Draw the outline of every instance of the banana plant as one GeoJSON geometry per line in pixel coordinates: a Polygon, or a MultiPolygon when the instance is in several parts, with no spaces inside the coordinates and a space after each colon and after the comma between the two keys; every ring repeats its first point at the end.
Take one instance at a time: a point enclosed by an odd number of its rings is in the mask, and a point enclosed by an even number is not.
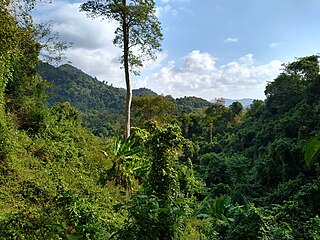
{"type": "MultiPolygon", "coordinates": [[[[138,146],[134,146],[135,142],[133,138],[130,137],[124,141],[121,137],[117,137],[115,140],[112,153],[113,153],[112,161],[113,165],[109,171],[109,175],[116,185],[120,185],[128,191],[133,191],[133,187],[134,173],[137,168],[137,164],[136,162],[135,155],[139,153],[142,149],[138,146]]],[[[103,154],[108,157],[107,153],[103,151],[103,154]]]]}
{"type": "Polygon", "coordinates": [[[113,152],[115,156],[121,158],[130,159],[135,155],[141,151],[141,148],[138,146],[133,147],[133,146],[135,143],[134,139],[131,137],[130,136],[127,140],[123,140],[121,137],[117,137],[115,141],[113,152]]]}

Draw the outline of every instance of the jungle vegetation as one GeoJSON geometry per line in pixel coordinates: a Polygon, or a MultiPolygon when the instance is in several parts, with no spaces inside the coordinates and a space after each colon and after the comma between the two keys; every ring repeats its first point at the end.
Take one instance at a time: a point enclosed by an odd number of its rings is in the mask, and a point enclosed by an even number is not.
{"type": "Polygon", "coordinates": [[[169,96],[159,96],[145,89],[133,98],[131,136],[124,140],[121,130],[125,92],[88,76],[84,78],[80,71],[66,64],[55,68],[38,61],[41,44],[35,39],[38,33],[27,10],[21,9],[20,15],[13,15],[7,1],[0,0],[0,239],[6,240],[11,239],[144,239],[148,240],[185,239],[320,239],[320,169],[319,165],[320,145],[320,84],[318,55],[302,57],[284,65],[283,70],[265,89],[266,101],[256,100],[246,109],[238,101],[226,107],[222,101],[208,102],[198,98],[190,97],[175,99],[169,96]],[[81,84],[92,87],[80,88],[81,84]],[[99,104],[92,106],[93,101],[99,104]]]}

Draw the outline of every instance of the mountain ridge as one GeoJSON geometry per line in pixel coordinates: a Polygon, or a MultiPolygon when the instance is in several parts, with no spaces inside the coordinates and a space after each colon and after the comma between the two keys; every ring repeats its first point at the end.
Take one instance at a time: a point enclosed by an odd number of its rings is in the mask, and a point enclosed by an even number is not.
{"type": "MultiPolygon", "coordinates": [[[[59,70],[67,71],[71,69],[76,70],[76,72],[80,73],[100,83],[104,83],[105,84],[111,88],[119,89],[122,91],[126,90],[125,89],[120,87],[115,87],[111,84],[112,85],[108,85],[107,82],[98,80],[96,77],[92,77],[92,76],[86,73],[81,70],[70,64],[64,64],[57,67],[51,66],[50,64],[51,67],[59,70]]],[[[224,104],[227,106],[231,105],[234,102],[239,102],[244,106],[249,106],[252,102],[255,99],[251,98],[240,98],[242,99],[234,98],[226,98],[222,97],[223,101],[224,99],[224,104]]],[[[141,94],[145,94],[153,96],[160,95],[152,90],[144,87],[137,89],[133,89],[133,96],[137,96],[141,94]]],[[[190,98],[194,98],[201,99],[208,102],[211,102],[201,97],[189,96],[183,96],[185,97],[175,98],[175,100],[179,99],[190,98]]],[[[44,75],[44,77],[45,79],[47,75],[44,75]]],[[[42,75],[43,77],[43,74],[39,73],[42,75]]],[[[45,63],[40,63],[43,64],[45,63]]]]}
{"type": "MultiPolygon", "coordinates": [[[[47,102],[49,106],[53,106],[54,104],[68,101],[81,112],[84,124],[92,130],[94,134],[112,135],[116,132],[120,131],[124,115],[125,95],[125,89],[112,86],[105,81],[100,81],[96,78],[69,64],[64,64],[58,67],[55,67],[47,63],[40,62],[38,66],[38,71],[41,76],[50,83],[50,87],[47,91],[49,95],[47,102]]],[[[180,112],[190,113],[196,109],[202,109],[210,106],[210,102],[201,98],[193,96],[186,96],[178,98],[170,97],[177,106],[180,112]]],[[[133,89],[133,96],[146,95],[156,96],[160,95],[148,88],[133,89]]],[[[236,100],[245,106],[251,105],[252,99],[242,99],[238,100],[224,99],[226,107],[236,100]]]]}

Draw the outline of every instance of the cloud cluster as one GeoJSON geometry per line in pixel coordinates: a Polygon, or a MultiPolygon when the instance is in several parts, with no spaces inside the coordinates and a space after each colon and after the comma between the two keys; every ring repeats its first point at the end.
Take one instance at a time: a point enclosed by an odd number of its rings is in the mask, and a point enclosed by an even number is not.
{"type": "Polygon", "coordinates": [[[177,17],[182,13],[193,14],[193,11],[190,9],[183,7],[184,3],[191,2],[191,0],[159,0],[158,5],[156,8],[156,16],[161,19],[161,18],[165,18],[169,16],[177,17]]]}
{"type": "MultiPolygon", "coordinates": [[[[219,61],[209,53],[196,50],[190,52],[180,59],[182,63],[178,65],[175,61],[170,61],[163,65],[164,60],[168,58],[169,53],[166,50],[158,55],[158,60],[145,63],[152,70],[142,71],[145,75],[138,79],[133,81],[133,87],[147,87],[159,93],[169,94],[175,97],[190,95],[202,97],[209,100],[218,97],[240,98],[244,97],[263,98],[264,96],[263,92],[267,81],[270,81],[276,77],[281,66],[281,62],[276,60],[265,64],[257,64],[252,54],[248,54],[238,59],[219,66],[215,63],[219,61]]],[[[34,18],[38,21],[51,21],[53,30],[60,34],[61,40],[73,42],[73,46],[66,51],[67,60],[72,62],[73,65],[87,73],[101,80],[107,81],[118,87],[124,87],[123,72],[120,68],[118,59],[121,54],[121,50],[113,46],[112,41],[114,37],[115,23],[96,19],[93,20],[86,17],[85,13],[79,11],[80,3],[69,3],[65,1],[59,0],[51,4],[47,4],[39,8],[34,14],[34,18]]],[[[163,0],[167,3],[179,0],[163,0]]],[[[236,42],[236,40],[230,38],[228,42],[236,42]]]]}
{"type": "Polygon", "coordinates": [[[118,60],[121,54],[121,50],[115,47],[112,42],[114,37],[114,32],[116,27],[115,23],[104,20],[87,18],[86,13],[78,11],[81,3],[70,3],[58,0],[52,3],[41,6],[33,13],[36,22],[50,22],[52,26],[52,32],[58,32],[61,40],[74,43],[66,52],[66,60],[71,62],[75,66],[87,73],[101,80],[105,80],[118,86],[123,86],[123,73],[121,69],[118,60]]]}
{"type": "MultiPolygon", "coordinates": [[[[124,87],[123,72],[118,60],[121,55],[121,50],[113,45],[113,40],[115,36],[114,32],[116,28],[116,22],[98,19],[92,19],[87,17],[85,12],[79,12],[81,2],[70,3],[65,0],[58,0],[48,4],[39,5],[33,15],[35,22],[51,23],[52,27],[52,32],[58,33],[61,40],[73,43],[72,47],[67,50],[65,54],[67,58],[65,62],[71,62],[71,64],[89,74],[96,77],[100,80],[104,80],[118,87],[124,87]]],[[[162,62],[168,55],[166,51],[157,54],[157,60],[145,62],[145,67],[152,68],[160,67],[162,62]]],[[[163,14],[176,14],[178,10],[175,10],[168,5],[158,10],[163,14]]]]}
{"type": "Polygon", "coordinates": [[[178,9],[173,8],[171,5],[167,5],[163,6],[160,6],[156,8],[156,15],[158,18],[164,16],[169,15],[177,17],[178,13],[178,9]]]}
{"type": "Polygon", "coordinates": [[[268,81],[273,80],[279,73],[281,65],[281,61],[275,60],[265,64],[256,65],[252,54],[248,54],[236,60],[220,66],[216,66],[216,59],[208,53],[202,52],[195,50],[186,55],[183,59],[183,64],[179,67],[174,61],[170,61],[167,65],[161,68],[158,72],[144,78],[137,82],[137,86],[144,86],[152,89],[159,93],[168,94],[178,97],[187,95],[203,97],[209,100],[219,97],[238,98],[242,98],[247,97],[264,99],[264,89],[268,81]]]}

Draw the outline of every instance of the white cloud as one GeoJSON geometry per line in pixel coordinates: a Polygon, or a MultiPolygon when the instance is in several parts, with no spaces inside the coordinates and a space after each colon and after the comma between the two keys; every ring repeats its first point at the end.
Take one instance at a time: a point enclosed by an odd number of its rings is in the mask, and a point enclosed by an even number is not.
{"type": "Polygon", "coordinates": [[[178,14],[178,10],[173,8],[171,5],[166,5],[162,7],[158,7],[156,8],[156,12],[155,14],[158,18],[164,16],[168,15],[175,16],[175,18],[178,14]]]}
{"type": "Polygon", "coordinates": [[[74,42],[74,45],[78,47],[95,48],[106,46],[106,42],[111,42],[114,36],[114,31],[116,27],[116,23],[105,21],[101,21],[97,19],[93,20],[89,18],[87,18],[85,12],[79,12],[80,3],[69,3],[65,1],[55,1],[51,4],[44,5],[37,10],[34,15],[34,19],[39,22],[52,22],[52,30],[59,33],[61,39],[74,42]]]}
{"type": "Polygon", "coordinates": [[[251,55],[250,53],[244,56],[239,58],[240,62],[244,65],[253,65],[254,61],[254,57],[252,53],[251,55]]]}
{"type": "Polygon", "coordinates": [[[207,53],[202,53],[198,50],[194,50],[188,54],[186,55],[188,56],[184,57],[185,69],[188,71],[195,71],[193,72],[200,71],[210,71],[214,69],[214,67],[215,63],[213,58],[207,53]]]}
{"type": "Polygon", "coordinates": [[[166,51],[156,52],[157,58],[154,60],[150,60],[144,63],[144,66],[147,68],[152,69],[162,67],[162,63],[168,56],[168,52],[166,51]]]}
{"type": "Polygon", "coordinates": [[[238,39],[236,38],[229,38],[225,39],[225,42],[230,43],[234,43],[238,42],[238,39]]]}
{"type": "MultiPolygon", "coordinates": [[[[121,50],[113,45],[114,33],[116,26],[115,22],[112,22],[105,20],[87,18],[86,13],[78,11],[81,3],[69,3],[66,1],[55,1],[51,4],[46,4],[38,7],[38,9],[33,13],[35,21],[40,22],[51,22],[52,26],[52,31],[59,33],[60,40],[74,43],[66,52],[66,61],[70,61],[74,66],[82,70],[92,76],[96,77],[100,80],[104,80],[119,87],[124,87],[123,73],[118,60],[121,55],[121,50]]],[[[161,67],[161,62],[167,57],[167,53],[165,51],[157,54],[158,58],[154,61],[148,61],[145,65],[151,68],[161,67]]]]}
{"type": "Polygon", "coordinates": [[[159,18],[167,16],[172,16],[177,17],[179,13],[184,13],[193,14],[193,11],[187,8],[179,6],[182,3],[189,2],[192,0],[160,0],[161,4],[160,5],[156,7],[156,16],[159,18]],[[162,5],[163,3],[163,6],[160,6],[162,5]]]}
{"type": "Polygon", "coordinates": [[[183,64],[180,68],[175,62],[171,61],[167,65],[163,67],[156,73],[151,76],[143,78],[135,84],[138,86],[144,86],[150,88],[159,93],[168,94],[178,97],[191,95],[205,98],[209,100],[218,97],[241,98],[247,97],[264,99],[264,89],[268,81],[272,80],[279,74],[279,70],[281,66],[281,62],[277,60],[272,61],[268,63],[259,65],[254,64],[253,54],[248,54],[234,61],[218,67],[215,62],[215,58],[208,53],[202,53],[198,50],[194,50],[188,54],[183,59],[183,64]]]}
{"type": "MultiPolygon", "coordinates": [[[[181,65],[173,61],[168,62],[166,65],[162,65],[163,61],[168,58],[168,53],[165,51],[158,54],[158,60],[146,63],[154,70],[158,68],[157,72],[148,71],[149,75],[133,82],[133,87],[147,87],[159,93],[170,94],[176,97],[188,95],[193,95],[205,98],[209,100],[218,97],[222,97],[239,98],[243,97],[264,98],[263,92],[267,81],[270,81],[276,77],[281,66],[281,62],[276,60],[263,64],[257,64],[252,54],[248,54],[236,60],[230,62],[221,66],[216,65],[217,59],[208,53],[194,50],[181,59],[182,63],[181,65]]],[[[115,23],[106,21],[101,21],[97,19],[93,20],[86,17],[85,13],[79,11],[80,3],[69,3],[65,1],[56,1],[51,4],[46,4],[38,9],[34,14],[35,20],[52,21],[53,30],[59,32],[61,40],[73,42],[73,47],[67,50],[66,55],[68,59],[75,66],[87,73],[101,80],[105,80],[117,86],[124,86],[123,75],[118,59],[121,54],[121,50],[115,47],[112,42],[114,35],[115,23]]],[[[170,12],[172,8],[168,8],[166,11],[170,12]]]]}
{"type": "Polygon", "coordinates": [[[269,46],[271,48],[275,48],[281,46],[285,45],[284,44],[283,42],[273,42],[275,43],[270,43],[269,46]]]}
{"type": "Polygon", "coordinates": [[[71,61],[74,66],[93,76],[94,76],[101,80],[105,80],[118,86],[123,86],[123,75],[118,61],[116,60],[121,56],[121,51],[113,45],[114,31],[116,27],[115,23],[106,20],[102,21],[98,19],[89,19],[84,12],[79,12],[79,7],[81,3],[69,3],[65,1],[55,1],[51,4],[46,4],[39,7],[34,13],[34,19],[38,22],[51,22],[52,26],[52,31],[59,33],[60,40],[65,41],[72,42],[73,46],[66,51],[67,61],[71,61]]]}
{"type": "Polygon", "coordinates": [[[73,48],[67,50],[66,55],[68,56],[68,60],[72,62],[72,66],[73,65],[92,76],[97,77],[100,81],[104,80],[117,86],[124,86],[123,73],[118,62],[118,59],[111,55],[110,54],[107,49],[94,49],[94,50],[83,48],[73,48]]]}
{"type": "Polygon", "coordinates": [[[155,15],[159,18],[167,16],[172,16],[176,17],[181,13],[193,14],[193,11],[186,8],[182,7],[175,8],[170,5],[166,5],[161,7],[161,6],[156,8],[156,12],[155,15]]]}

